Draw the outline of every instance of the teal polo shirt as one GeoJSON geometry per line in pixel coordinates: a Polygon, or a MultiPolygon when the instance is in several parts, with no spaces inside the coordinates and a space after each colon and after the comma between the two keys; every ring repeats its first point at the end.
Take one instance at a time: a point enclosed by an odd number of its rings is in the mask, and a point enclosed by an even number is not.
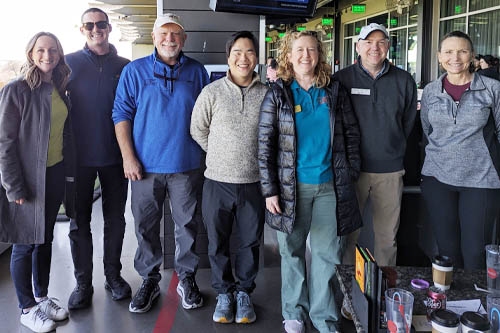
{"type": "Polygon", "coordinates": [[[307,92],[294,80],[291,85],[294,103],[296,126],[297,158],[297,176],[298,182],[309,184],[320,184],[328,182],[333,179],[332,166],[332,148],[330,143],[331,139],[330,120],[328,102],[328,98],[325,90],[321,88],[317,88],[313,85],[307,92]]]}

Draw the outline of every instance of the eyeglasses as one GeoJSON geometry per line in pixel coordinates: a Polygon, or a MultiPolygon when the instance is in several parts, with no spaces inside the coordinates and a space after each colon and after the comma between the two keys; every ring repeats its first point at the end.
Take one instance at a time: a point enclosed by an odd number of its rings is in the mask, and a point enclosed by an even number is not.
{"type": "Polygon", "coordinates": [[[96,22],[87,22],[83,23],[83,28],[88,31],[92,31],[94,28],[94,26],[97,26],[98,29],[106,29],[108,26],[108,22],[106,21],[100,21],[96,22]]]}
{"type": "Polygon", "coordinates": [[[155,78],[163,79],[165,84],[165,87],[168,88],[168,81],[172,82],[171,83],[170,88],[170,92],[173,93],[173,85],[174,81],[178,80],[180,75],[180,70],[179,68],[176,72],[173,68],[172,71],[172,76],[167,76],[167,72],[166,67],[163,67],[163,74],[158,74],[155,70],[156,63],[156,59],[155,58],[153,65],[153,73],[155,78]],[[177,73],[177,77],[173,76],[177,73]]]}

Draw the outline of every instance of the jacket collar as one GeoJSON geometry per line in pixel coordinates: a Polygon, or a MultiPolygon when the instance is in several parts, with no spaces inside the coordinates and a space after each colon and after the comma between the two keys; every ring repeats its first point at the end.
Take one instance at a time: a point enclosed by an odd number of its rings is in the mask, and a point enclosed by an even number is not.
{"type": "MultiPolygon", "coordinates": [[[[171,67],[161,60],[162,59],[158,56],[158,52],[156,48],[156,46],[152,55],[152,60],[158,64],[162,64],[160,65],[165,66],[168,68],[170,68],[171,67]]],[[[187,58],[182,51],[181,51],[178,56],[178,60],[176,64],[174,65],[174,69],[178,67],[178,66],[182,66],[187,60],[187,58]]]]}
{"type": "MultiPolygon", "coordinates": [[[[482,75],[476,74],[478,73],[473,73],[473,77],[469,90],[482,90],[486,89],[486,86],[481,76],[482,75]]],[[[438,78],[437,83],[439,91],[443,92],[444,88],[443,87],[443,83],[442,83],[445,76],[447,76],[447,73],[444,73],[438,78]]]]}
{"type": "MultiPolygon", "coordinates": [[[[383,67],[381,72],[379,73],[378,74],[376,79],[377,79],[386,74],[389,70],[391,65],[388,60],[389,59],[385,59],[383,63],[383,67]]],[[[359,71],[366,74],[368,76],[373,79],[374,78],[370,75],[369,75],[367,71],[362,65],[361,57],[359,56],[358,55],[357,61],[355,65],[356,66],[355,68],[359,71]]]]}
{"type": "MultiPolygon", "coordinates": [[[[93,57],[97,57],[97,55],[88,47],[87,42],[82,50],[89,56],[93,57]]],[[[109,47],[109,52],[105,55],[110,56],[115,56],[117,55],[117,51],[115,47],[110,42],[109,47]]]]}
{"type": "MultiPolygon", "coordinates": [[[[260,78],[258,74],[255,72],[253,72],[252,80],[250,84],[246,87],[249,88],[250,88],[253,86],[258,82],[260,82],[260,78]]],[[[239,88],[239,87],[233,80],[230,73],[230,72],[229,68],[226,73],[226,75],[225,79],[232,84],[239,88]]]]}

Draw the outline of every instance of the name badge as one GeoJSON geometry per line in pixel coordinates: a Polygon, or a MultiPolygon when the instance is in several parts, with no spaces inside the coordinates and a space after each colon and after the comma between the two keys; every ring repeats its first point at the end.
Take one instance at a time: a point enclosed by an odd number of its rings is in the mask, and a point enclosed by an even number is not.
{"type": "Polygon", "coordinates": [[[293,108],[295,109],[295,113],[298,113],[302,111],[301,106],[302,105],[297,105],[293,108]]]}
{"type": "Polygon", "coordinates": [[[351,88],[351,95],[361,95],[370,96],[370,89],[355,88],[351,88]]]}

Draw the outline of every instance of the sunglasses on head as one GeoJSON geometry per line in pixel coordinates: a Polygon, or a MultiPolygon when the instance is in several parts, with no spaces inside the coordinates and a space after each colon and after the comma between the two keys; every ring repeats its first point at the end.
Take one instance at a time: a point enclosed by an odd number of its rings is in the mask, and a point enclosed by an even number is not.
{"type": "Polygon", "coordinates": [[[89,22],[83,23],[83,25],[84,29],[90,31],[94,29],[94,26],[97,26],[97,28],[102,29],[106,29],[108,26],[108,22],[106,21],[99,21],[97,22],[89,22]]]}

